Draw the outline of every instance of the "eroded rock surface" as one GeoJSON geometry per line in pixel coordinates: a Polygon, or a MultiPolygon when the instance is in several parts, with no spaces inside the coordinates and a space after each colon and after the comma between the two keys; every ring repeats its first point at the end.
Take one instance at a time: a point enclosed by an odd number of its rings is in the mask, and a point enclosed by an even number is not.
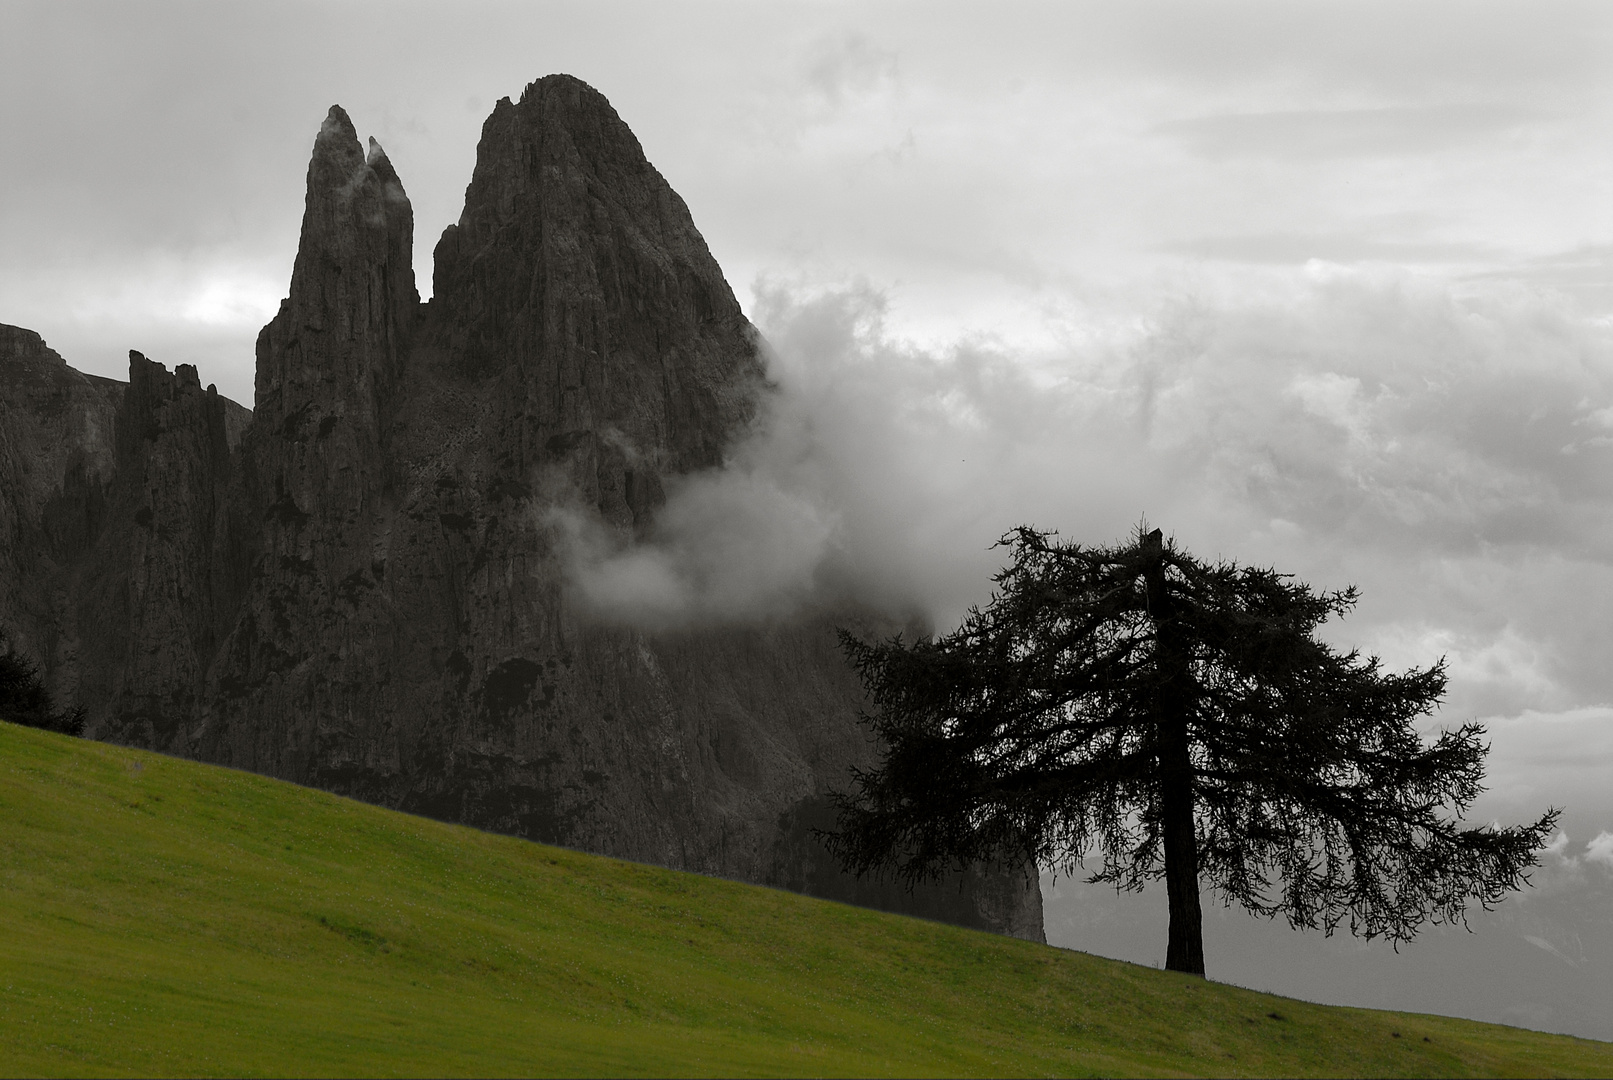
{"type": "Polygon", "coordinates": [[[334,107],[315,138],[301,241],[287,299],[257,340],[256,410],[249,421],[183,365],[174,373],[133,353],[127,387],[77,374],[27,331],[0,328],[0,594],[5,628],[40,658],[63,701],[86,705],[96,736],[283,777],[396,808],[583,849],[758,882],[1040,938],[1040,896],[1033,876],[981,871],[917,894],[841,876],[812,835],[833,823],[825,794],[872,754],[855,717],[862,693],[834,646],[833,623],[861,616],[826,612],[773,623],[650,632],[593,620],[567,597],[551,506],[581,507],[626,542],[649,526],[670,477],[714,466],[753,417],[765,385],[755,336],[684,207],[602,95],[569,76],[550,76],[498,104],[485,124],[463,214],[435,246],[434,300],[420,304],[411,267],[413,216],[402,182],[373,139],[366,154],[347,115],[334,107]]]}

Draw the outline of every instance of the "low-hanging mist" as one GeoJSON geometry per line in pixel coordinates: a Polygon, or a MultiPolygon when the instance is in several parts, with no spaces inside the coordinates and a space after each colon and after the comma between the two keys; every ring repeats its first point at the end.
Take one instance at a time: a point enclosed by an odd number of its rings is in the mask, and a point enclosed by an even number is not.
{"type": "MultiPolygon", "coordinates": [[[[1587,734],[1606,726],[1613,674],[1599,658],[1613,648],[1613,631],[1602,616],[1613,599],[1613,326],[1575,315],[1548,295],[1311,265],[1304,274],[1242,290],[1240,303],[1176,298],[1101,343],[1060,355],[1019,353],[981,338],[934,350],[902,341],[885,331],[886,297],[867,285],[812,291],[761,281],[752,312],[766,339],[771,392],[751,434],[736,446],[723,469],[690,477],[674,488],[651,534],[629,545],[579,514],[562,512],[573,586],[606,618],[652,628],[691,621],[755,620],[848,601],[947,627],[990,595],[990,575],[1002,564],[993,542],[1021,521],[1094,544],[1119,539],[1146,517],[1197,554],[1276,566],[1323,587],[1361,586],[1360,608],[1330,633],[1401,666],[1448,659],[1452,686],[1440,719],[1552,717],[1587,734]]],[[[1538,785],[1519,781],[1497,760],[1505,794],[1525,801],[1538,785]]],[[[1608,751],[1597,737],[1583,746],[1599,761],[1608,751]]]]}
{"type": "Polygon", "coordinates": [[[1613,530],[1613,327],[1572,317],[1537,295],[1467,295],[1423,282],[1315,272],[1280,296],[1236,306],[1178,300],[1139,324],[1129,338],[1068,357],[1016,355],[982,340],[929,351],[885,334],[883,295],[866,286],[804,294],[764,282],[755,293],[773,388],[751,433],[734,447],[724,468],[682,479],[648,538],[624,548],[574,513],[564,513],[577,585],[602,609],[623,620],[747,619],[848,597],[895,612],[921,611],[946,626],[988,595],[995,538],[1021,521],[1095,543],[1119,538],[1146,516],[1199,553],[1280,566],[1331,587],[1357,582],[1366,594],[1358,617],[1385,653],[1450,655],[1460,678],[1493,685],[1498,707],[1612,696],[1613,680],[1575,661],[1602,650],[1592,614],[1575,615],[1552,601],[1612,586],[1613,530]]]}

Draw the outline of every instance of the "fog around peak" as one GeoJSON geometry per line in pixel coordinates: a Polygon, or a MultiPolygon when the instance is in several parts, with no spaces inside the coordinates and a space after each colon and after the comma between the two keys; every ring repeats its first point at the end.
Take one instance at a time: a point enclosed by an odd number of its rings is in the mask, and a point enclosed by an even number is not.
{"type": "MultiPolygon", "coordinates": [[[[1613,588],[1602,569],[1613,537],[1613,327],[1512,287],[1461,290],[1424,279],[1314,267],[1280,291],[1242,302],[1168,298],[1129,334],[1072,353],[1027,356],[981,338],[929,349],[895,337],[885,326],[886,297],[867,284],[812,290],[761,280],[753,302],[776,391],[722,470],[681,481],[649,541],[592,561],[594,576],[622,572],[653,594],[710,614],[748,615],[842,595],[894,612],[919,610],[946,626],[989,597],[989,578],[1004,556],[991,545],[1015,524],[1031,524],[1088,544],[1120,540],[1145,516],[1199,556],[1278,566],[1327,589],[1357,583],[1365,594],[1351,633],[1404,663],[1447,656],[1470,691],[1497,709],[1613,692],[1613,682],[1588,660],[1609,642],[1589,607],[1560,610],[1565,591],[1613,588]],[[1495,588],[1520,601],[1498,610],[1489,600],[1495,588]]],[[[625,614],[632,588],[591,585],[625,614]]]]}
{"type": "MultiPolygon", "coordinates": [[[[1251,300],[1166,299],[1128,331],[1081,351],[1027,356],[982,338],[929,349],[892,334],[885,295],[864,283],[818,290],[762,279],[752,298],[775,390],[754,430],[735,447],[725,467],[676,482],[652,532],[630,545],[573,509],[551,512],[568,540],[572,584],[602,617],[655,629],[690,621],[755,621],[848,602],[948,629],[989,594],[1006,552],[992,546],[1013,526],[1026,523],[1090,545],[1122,541],[1145,516],[1197,556],[1274,567],[1324,589],[1360,586],[1360,606],[1323,632],[1342,647],[1359,647],[1398,668],[1447,660],[1451,687],[1434,725],[1486,719],[1497,747],[1490,803],[1522,808],[1581,789],[1595,807],[1589,762],[1613,766],[1610,719],[1613,631],[1602,614],[1613,605],[1613,412],[1613,324],[1573,313],[1550,295],[1506,286],[1461,289],[1424,278],[1315,266],[1251,300]]],[[[1595,813],[1574,827],[1595,832],[1613,825],[1595,813]]]]}

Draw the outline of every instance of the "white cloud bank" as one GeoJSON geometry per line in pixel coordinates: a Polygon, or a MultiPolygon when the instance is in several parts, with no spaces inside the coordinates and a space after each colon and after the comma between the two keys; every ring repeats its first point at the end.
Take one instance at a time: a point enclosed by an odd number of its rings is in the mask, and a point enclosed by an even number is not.
{"type": "MultiPolygon", "coordinates": [[[[677,479],[647,539],[630,545],[596,518],[564,502],[547,508],[543,519],[560,533],[568,562],[569,582],[585,604],[603,619],[653,628],[690,623],[748,620],[790,613],[819,594],[822,566],[837,544],[838,518],[827,501],[797,487],[771,463],[740,452],[726,469],[677,479]]],[[[767,451],[776,444],[758,439],[741,449],[767,451]]]]}
{"type": "Polygon", "coordinates": [[[865,286],[805,295],[764,283],[754,308],[772,347],[771,374],[780,388],[758,433],[738,448],[723,473],[689,479],[668,504],[658,546],[680,570],[688,603],[722,610],[696,594],[737,595],[724,577],[726,564],[763,591],[804,601],[826,589],[850,589],[868,603],[922,607],[946,622],[983,596],[992,539],[1022,520],[1097,543],[1122,536],[1145,513],[1201,554],[1275,563],[1327,586],[1358,580],[1368,595],[1362,610],[1388,652],[1447,654],[1470,681],[1513,684],[1531,699],[1546,696],[1607,637],[1587,596],[1613,589],[1613,447],[1605,433],[1613,391],[1613,327],[1562,312],[1547,298],[1515,292],[1467,296],[1428,282],[1315,268],[1280,291],[1237,305],[1181,300],[1079,356],[1013,356],[983,340],[927,351],[885,334],[883,296],[865,286]],[[769,542],[797,549],[760,571],[738,553],[769,542]]]}
{"type": "Polygon", "coordinates": [[[1001,555],[990,544],[1021,521],[1095,544],[1123,538],[1144,515],[1200,555],[1275,566],[1321,587],[1361,586],[1361,608],[1329,632],[1400,667],[1447,658],[1452,682],[1440,723],[1487,717],[1497,746],[1488,805],[1524,810],[1568,792],[1602,804],[1586,769],[1612,767],[1613,624],[1613,452],[1605,419],[1613,405],[1613,324],[1582,317],[1545,294],[1316,267],[1240,291],[1242,302],[1180,298],[1073,354],[1016,355],[983,339],[927,350],[887,334],[883,294],[864,286],[808,293],[763,281],[752,309],[771,345],[770,374],[779,387],[763,422],[723,468],[675,486],[654,535],[638,546],[613,547],[573,515],[573,582],[604,616],[654,627],[686,620],[760,619],[852,600],[902,618],[922,613],[944,628],[988,595],[1001,555]]]}
{"type": "Polygon", "coordinates": [[[1596,862],[1600,864],[1606,869],[1613,873],[1613,833],[1604,830],[1588,843],[1584,858],[1588,861],[1596,862]]]}

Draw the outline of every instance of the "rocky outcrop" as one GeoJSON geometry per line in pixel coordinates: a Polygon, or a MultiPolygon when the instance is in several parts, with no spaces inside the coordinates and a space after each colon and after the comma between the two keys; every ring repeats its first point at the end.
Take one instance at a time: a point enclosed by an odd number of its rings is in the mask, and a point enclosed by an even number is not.
{"type": "Polygon", "coordinates": [[[71,588],[71,572],[103,530],[107,489],[116,470],[116,415],[123,397],[123,384],[76,372],[33,331],[0,324],[0,629],[20,651],[35,658],[49,675],[58,702],[78,699],[77,675],[81,671],[75,589],[71,588]]]}
{"type": "Polygon", "coordinates": [[[120,741],[166,749],[184,746],[183,731],[206,711],[207,667],[234,620],[245,587],[239,493],[234,490],[239,433],[232,448],[232,414],[245,412],[211,387],[203,391],[195,367],[180,364],[174,372],[131,351],[129,380],[116,419],[116,474],[107,499],[105,526],[73,585],[80,604],[77,621],[85,661],[80,665],[78,701],[113,703],[92,721],[92,732],[120,741]]]}
{"type": "MultiPolygon", "coordinates": [[[[568,596],[551,508],[562,504],[593,516],[626,543],[650,525],[672,477],[720,464],[725,446],[746,429],[765,387],[755,336],[683,205],[602,96],[571,77],[552,76],[499,103],[485,124],[463,215],[436,244],[433,301],[420,304],[411,271],[412,213],[401,181],[374,140],[365,154],[345,113],[333,107],[314,143],[301,242],[287,299],[257,341],[256,411],[237,439],[233,409],[183,365],[174,374],[132,353],[130,384],[118,395],[45,358],[26,361],[62,386],[58,420],[37,420],[17,463],[52,445],[45,472],[0,471],[10,524],[50,565],[44,579],[4,564],[8,626],[50,645],[52,686],[88,708],[97,735],[265,773],[406,810],[555,843],[1040,937],[1040,896],[1033,876],[983,869],[917,894],[841,876],[813,835],[833,822],[824,796],[871,753],[855,720],[861,691],[836,651],[831,626],[859,614],[822,612],[782,622],[649,631],[590,619],[568,596]]],[[[45,417],[42,405],[7,392],[8,407],[45,417]]]]}

